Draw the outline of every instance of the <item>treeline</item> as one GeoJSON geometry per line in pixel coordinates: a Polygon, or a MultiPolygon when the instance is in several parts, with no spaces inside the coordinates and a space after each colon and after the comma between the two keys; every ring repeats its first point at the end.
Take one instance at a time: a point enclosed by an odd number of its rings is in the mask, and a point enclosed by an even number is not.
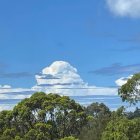
{"type": "Polygon", "coordinates": [[[107,106],[102,103],[94,103],[88,106],[89,107],[84,107],[77,103],[73,100],[68,97],[64,96],[60,96],[56,94],[50,94],[46,95],[46,94],[42,92],[38,92],[34,94],[29,98],[23,100],[11,111],[4,111],[0,112],[0,140],[140,140],[140,109],[137,108],[134,112],[126,112],[123,106],[116,111],[111,111],[107,106]]]}

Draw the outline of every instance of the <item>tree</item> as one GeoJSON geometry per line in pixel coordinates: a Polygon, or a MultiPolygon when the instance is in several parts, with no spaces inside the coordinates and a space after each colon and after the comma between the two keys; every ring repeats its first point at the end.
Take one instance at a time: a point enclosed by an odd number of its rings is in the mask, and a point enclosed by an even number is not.
{"type": "Polygon", "coordinates": [[[85,110],[86,110],[87,115],[90,115],[90,117],[88,117],[88,122],[86,126],[84,127],[83,128],[79,137],[80,139],[81,140],[87,140],[85,139],[92,140],[100,140],[101,138],[101,136],[107,124],[110,120],[111,114],[111,112],[107,106],[102,103],[92,103],[92,104],[88,106],[85,110]]]}
{"type": "Polygon", "coordinates": [[[98,102],[94,103],[93,103],[86,108],[86,112],[87,114],[92,116],[96,118],[100,118],[98,117],[108,115],[110,116],[111,115],[111,111],[109,109],[106,105],[102,103],[96,103],[98,102]]]}
{"type": "Polygon", "coordinates": [[[84,109],[81,105],[77,103],[73,100],[66,96],[60,96],[56,94],[50,94],[46,95],[46,94],[42,92],[38,92],[34,94],[30,97],[30,98],[22,100],[18,105],[14,107],[13,111],[4,111],[0,112],[0,135],[4,137],[8,137],[12,138],[8,140],[10,140],[22,138],[28,140],[36,139],[37,140],[51,140],[60,139],[69,136],[73,135],[74,136],[78,136],[80,133],[81,128],[87,123],[87,116],[84,109]]]}
{"type": "Polygon", "coordinates": [[[137,106],[136,109],[134,112],[130,111],[131,112],[126,112],[125,114],[128,119],[140,118],[140,110],[137,106]]]}
{"type": "Polygon", "coordinates": [[[113,119],[108,123],[106,128],[102,135],[102,136],[101,140],[139,140],[140,136],[140,118],[130,120],[125,117],[118,117],[118,116],[114,119],[113,119]]]}
{"type": "Polygon", "coordinates": [[[134,104],[138,102],[139,100],[140,102],[140,73],[137,74],[135,74],[130,80],[129,78],[126,84],[125,84],[120,88],[119,88],[118,92],[123,101],[126,101],[134,104]]]}

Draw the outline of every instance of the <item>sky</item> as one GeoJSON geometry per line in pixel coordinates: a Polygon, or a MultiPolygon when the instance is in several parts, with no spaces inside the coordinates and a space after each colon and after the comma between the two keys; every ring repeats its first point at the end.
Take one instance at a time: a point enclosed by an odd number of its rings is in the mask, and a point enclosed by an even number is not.
{"type": "MultiPolygon", "coordinates": [[[[68,77],[65,75],[70,72],[78,77],[77,79],[80,84],[80,89],[83,84],[85,88],[102,87],[107,90],[108,93],[112,93],[116,92],[116,88],[126,81],[125,77],[130,78],[132,74],[136,73],[140,71],[140,27],[140,0],[69,0],[29,0],[20,1],[18,0],[6,0],[4,1],[0,1],[0,81],[1,93],[8,89],[8,92],[17,91],[29,91],[34,89],[34,87],[38,87],[37,75],[44,78],[44,75],[51,76],[60,76],[59,83],[55,83],[53,77],[51,81],[56,86],[60,86],[60,84],[75,84],[74,82],[75,77],[68,77]],[[51,68],[53,64],[58,71],[60,67],[63,67],[61,75],[55,70],[55,74],[49,71],[45,72],[41,71],[45,68],[51,68]],[[61,83],[68,81],[68,78],[74,80],[69,83],[61,83]],[[66,73],[62,72],[66,70],[66,73]],[[109,87],[111,91],[108,91],[109,87]]],[[[44,91],[44,85],[49,83],[45,81],[43,88],[44,91]]],[[[5,97],[1,96],[2,100],[5,97]]],[[[75,89],[77,86],[77,82],[76,84],[75,89]]],[[[23,98],[23,96],[19,98],[23,98]]]]}

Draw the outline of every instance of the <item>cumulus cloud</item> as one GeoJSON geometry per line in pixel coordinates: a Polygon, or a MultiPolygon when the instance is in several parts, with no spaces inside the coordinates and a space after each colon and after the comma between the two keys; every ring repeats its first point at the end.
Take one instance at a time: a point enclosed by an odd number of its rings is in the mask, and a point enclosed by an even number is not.
{"type": "Polygon", "coordinates": [[[116,86],[121,86],[127,83],[128,79],[130,79],[134,76],[132,75],[131,75],[127,77],[122,77],[116,80],[115,83],[118,85],[116,86]]]}
{"type": "Polygon", "coordinates": [[[35,78],[37,82],[37,84],[31,88],[27,89],[23,88],[13,88],[9,85],[0,85],[0,110],[6,109],[12,109],[14,105],[18,103],[21,99],[28,98],[35,92],[40,91],[42,91],[46,93],[56,93],[61,95],[74,96],[78,96],[97,95],[117,95],[117,88],[101,87],[91,86],[83,80],[78,73],[77,69],[75,68],[67,62],[63,61],[56,61],[49,66],[43,69],[39,74],[35,75],[35,78]],[[4,104],[3,102],[4,100],[4,104]],[[12,105],[11,103],[12,101],[12,105]]]}
{"type": "Polygon", "coordinates": [[[112,12],[116,15],[124,17],[124,16],[138,18],[136,17],[140,17],[140,0],[106,0],[108,6],[111,12],[112,12]]]}
{"type": "Polygon", "coordinates": [[[62,84],[62,86],[66,84],[66,85],[69,84],[67,85],[76,84],[78,85],[79,83],[80,85],[85,83],[83,81],[77,73],[77,69],[71,66],[68,62],[61,61],[57,61],[53,63],[48,67],[44,68],[40,74],[35,76],[37,81],[37,85],[46,85],[47,87],[47,83],[49,85],[57,85],[61,86],[62,84]]]}
{"type": "Polygon", "coordinates": [[[36,77],[37,85],[36,85],[31,89],[38,91],[43,91],[47,93],[55,93],[63,95],[73,96],[77,96],[96,95],[114,95],[117,93],[115,88],[108,88],[92,86],[89,86],[88,83],[84,82],[83,80],[78,73],[77,69],[72,66],[67,62],[63,61],[55,61],[55,62],[50,65],[50,66],[43,69],[41,73],[35,76],[36,77]]]}
{"type": "Polygon", "coordinates": [[[50,65],[50,66],[43,69],[39,74],[35,75],[35,80],[36,78],[37,83],[36,85],[29,89],[21,88],[13,88],[9,85],[0,85],[0,100],[16,99],[20,99],[29,98],[34,92],[38,91],[42,91],[46,93],[56,93],[61,95],[74,96],[78,96],[97,95],[116,95],[117,93],[117,89],[115,88],[103,87],[89,86],[88,83],[84,82],[83,80],[78,73],[77,69],[72,66],[67,62],[63,61],[55,61],[55,62],[50,65]]]}

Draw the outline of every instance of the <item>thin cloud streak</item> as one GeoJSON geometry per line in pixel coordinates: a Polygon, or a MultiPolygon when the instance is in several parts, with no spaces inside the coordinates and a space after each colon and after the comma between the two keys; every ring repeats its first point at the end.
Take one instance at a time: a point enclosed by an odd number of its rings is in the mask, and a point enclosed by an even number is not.
{"type": "Polygon", "coordinates": [[[90,73],[99,75],[108,76],[118,75],[122,74],[126,74],[127,72],[127,74],[136,73],[140,72],[140,64],[136,64],[128,65],[124,66],[119,63],[115,63],[117,64],[113,64],[110,66],[101,68],[94,71],[90,71],[90,73]]]}
{"type": "Polygon", "coordinates": [[[2,73],[0,74],[0,78],[6,78],[10,79],[19,78],[32,77],[33,75],[27,72],[20,72],[16,73],[2,73]]]}

